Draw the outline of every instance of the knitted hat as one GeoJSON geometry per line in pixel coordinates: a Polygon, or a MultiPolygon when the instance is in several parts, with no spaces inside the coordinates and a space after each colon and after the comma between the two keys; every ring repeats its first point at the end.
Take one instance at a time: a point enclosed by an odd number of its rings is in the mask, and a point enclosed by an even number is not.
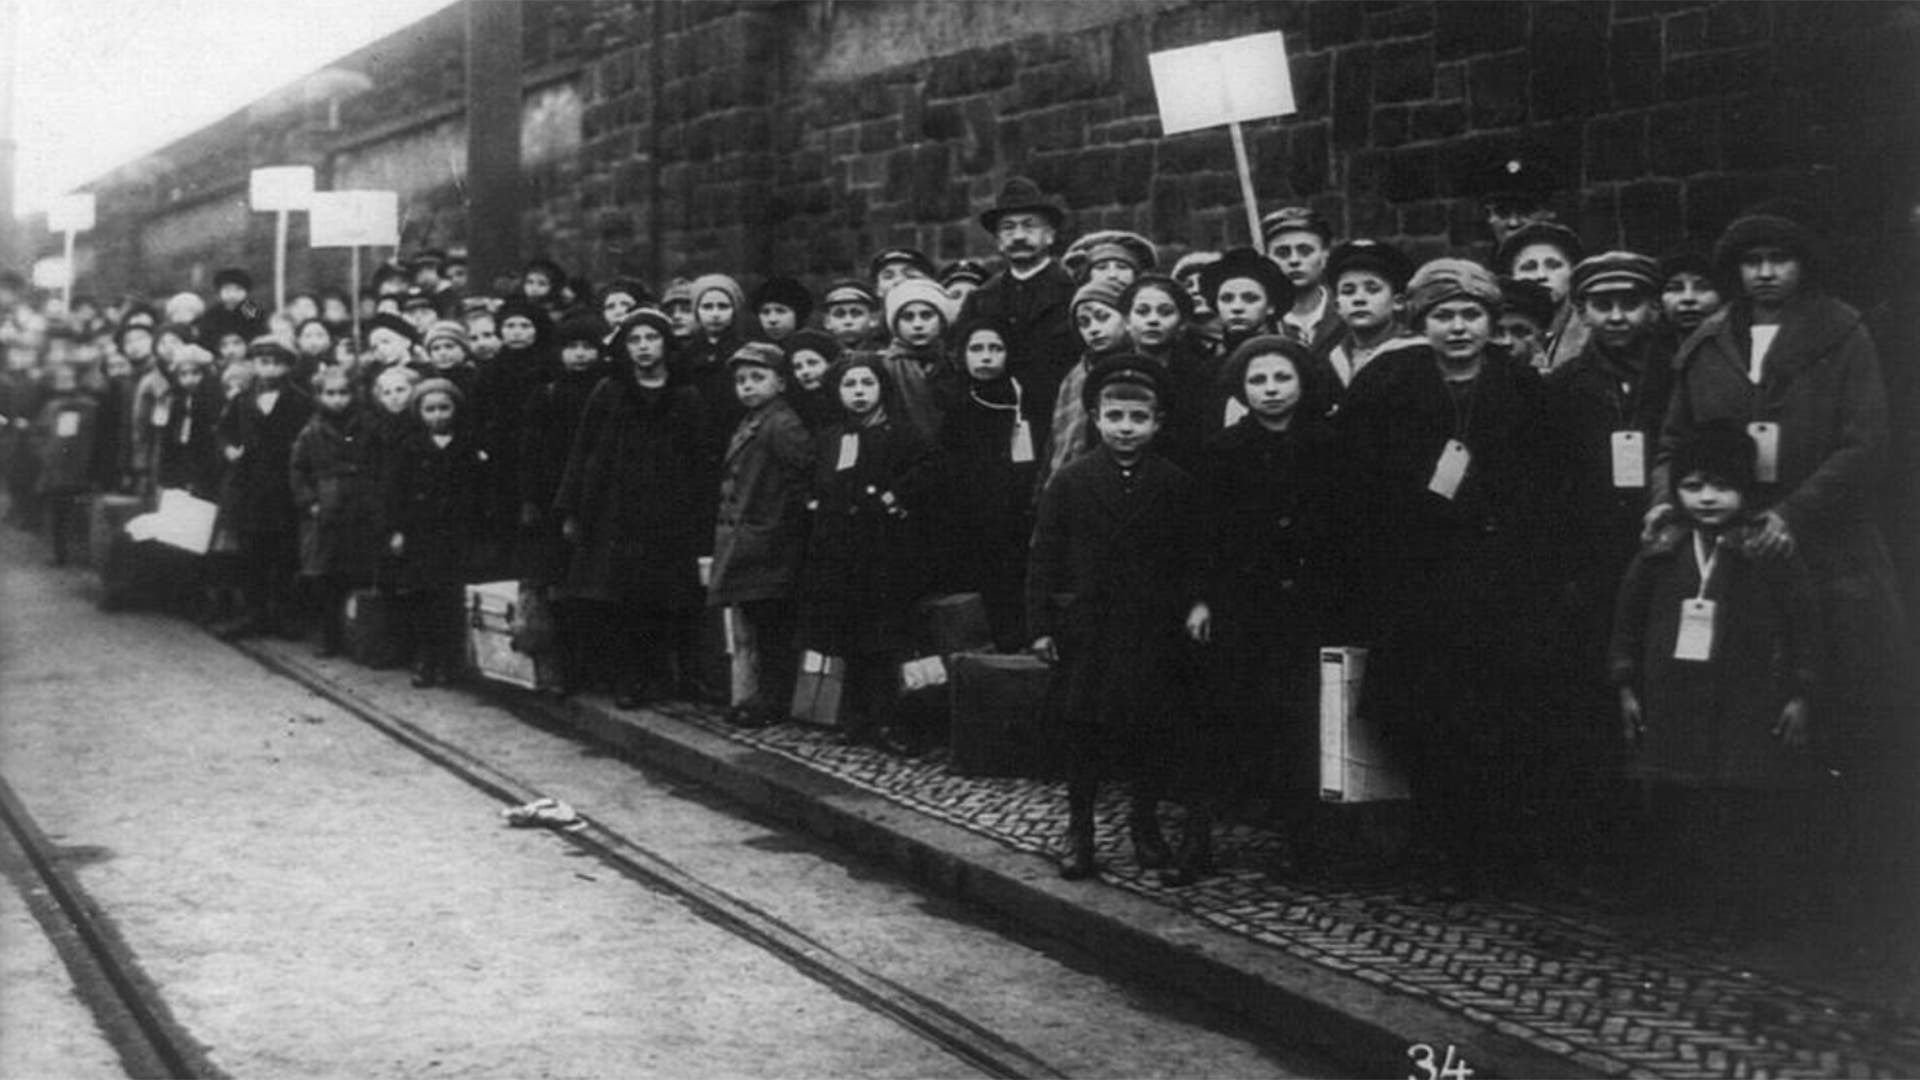
{"type": "Polygon", "coordinates": [[[1177,279],[1183,278],[1190,274],[1200,273],[1206,267],[1220,260],[1222,254],[1212,251],[1192,251],[1181,257],[1172,267],[1170,275],[1177,279]]]}
{"type": "Polygon", "coordinates": [[[1263,242],[1269,242],[1282,233],[1292,231],[1307,231],[1319,236],[1323,244],[1331,244],[1333,233],[1332,225],[1323,214],[1304,206],[1292,206],[1279,209],[1261,218],[1261,229],[1263,242]]]}
{"type": "Polygon", "coordinates": [[[1423,264],[1408,282],[1408,303],[1413,325],[1420,325],[1432,308],[1450,300],[1464,298],[1478,302],[1494,315],[1501,310],[1502,296],[1499,284],[1492,273],[1479,263],[1460,258],[1438,258],[1423,264]]]}
{"type": "Polygon", "coordinates": [[[1714,245],[1713,258],[1717,281],[1739,282],[1739,263],[1747,252],[1757,247],[1777,247],[1789,251],[1800,259],[1810,277],[1818,261],[1819,244],[1815,234],[1803,223],[1783,214],[1771,213],[1750,213],[1733,221],[1714,245]]]}
{"type": "Polygon", "coordinates": [[[214,357],[207,349],[195,344],[185,344],[175,351],[172,363],[173,370],[177,371],[184,367],[212,365],[214,357]]]}
{"type": "Polygon", "coordinates": [[[641,307],[630,313],[622,322],[615,333],[611,344],[615,346],[624,346],[626,336],[635,328],[641,326],[651,326],[671,343],[672,339],[672,327],[670,319],[661,310],[651,307],[641,307]]]}
{"type": "Polygon", "coordinates": [[[1089,374],[1082,389],[1082,405],[1089,415],[1096,412],[1101,391],[1111,385],[1122,384],[1140,386],[1152,390],[1161,409],[1169,408],[1167,377],[1161,365],[1152,360],[1134,353],[1122,353],[1099,361],[1089,374]]]}
{"type": "Polygon", "coordinates": [[[1077,278],[1084,276],[1094,264],[1111,259],[1121,259],[1133,266],[1137,273],[1157,268],[1157,251],[1152,243],[1139,234],[1122,230],[1100,230],[1081,237],[1067,247],[1061,258],[1062,265],[1077,278]]]}
{"type": "Polygon", "coordinates": [[[370,317],[363,325],[363,334],[370,341],[372,335],[375,330],[386,329],[402,336],[411,344],[419,344],[420,340],[418,332],[411,322],[400,316],[387,311],[370,317]]]}
{"type": "Polygon", "coordinates": [[[770,277],[755,292],[751,301],[755,311],[765,304],[772,303],[782,305],[793,311],[798,323],[804,324],[813,310],[813,299],[805,285],[794,277],[770,277]]]}
{"type": "Polygon", "coordinates": [[[1536,281],[1507,278],[1499,278],[1503,312],[1528,318],[1544,331],[1552,324],[1557,308],[1550,290],[1544,285],[1536,281]]]}
{"type": "Polygon", "coordinates": [[[750,341],[741,345],[727,360],[729,368],[744,366],[755,366],[768,369],[784,378],[791,375],[791,364],[785,351],[779,346],[768,342],[750,341]]]}
{"type": "Polygon", "coordinates": [[[733,277],[723,274],[713,273],[701,275],[693,279],[690,286],[693,304],[697,307],[700,301],[707,293],[718,290],[724,293],[732,300],[736,313],[742,312],[746,305],[746,297],[743,289],[733,277]]]}
{"type": "Polygon", "coordinates": [[[597,315],[585,314],[572,316],[563,320],[557,327],[554,335],[557,344],[561,347],[571,344],[585,342],[598,348],[607,335],[608,329],[606,323],[597,315]]]}
{"type": "Polygon", "coordinates": [[[940,283],[927,279],[907,279],[894,286],[888,293],[885,300],[886,324],[889,328],[893,327],[901,311],[908,303],[923,302],[932,305],[941,315],[945,325],[951,326],[958,314],[960,304],[940,283]]]}
{"type": "Polygon", "coordinates": [[[625,295],[632,299],[637,306],[650,302],[652,298],[651,290],[644,282],[636,278],[625,276],[619,276],[610,281],[600,292],[600,298],[602,305],[614,295],[625,295]]]}
{"type": "Polygon", "coordinates": [[[662,309],[674,303],[685,303],[691,306],[693,302],[692,281],[686,278],[675,278],[669,283],[660,300],[660,305],[662,309]]]}
{"type": "Polygon", "coordinates": [[[1613,250],[1583,259],[1573,270],[1571,280],[1571,295],[1578,299],[1596,291],[1625,289],[1643,291],[1650,295],[1659,294],[1663,281],[1658,264],[1650,257],[1620,250],[1613,250]]]}
{"type": "Polygon", "coordinates": [[[1262,334],[1251,338],[1239,345],[1228,357],[1221,371],[1221,378],[1232,397],[1243,405],[1248,404],[1244,385],[1247,371],[1253,361],[1259,357],[1277,355],[1283,356],[1292,362],[1301,385],[1300,415],[1319,415],[1325,411],[1324,401],[1328,388],[1324,376],[1332,373],[1326,363],[1316,361],[1305,346],[1284,335],[1262,334]]]}
{"type": "Polygon", "coordinates": [[[1498,247],[1494,262],[1497,268],[1511,273],[1514,260],[1526,247],[1538,244],[1551,245],[1561,250],[1569,264],[1575,264],[1584,257],[1584,248],[1579,236],[1566,226],[1546,221],[1536,221],[1528,224],[1509,235],[1498,247]]]}
{"type": "Polygon", "coordinates": [[[836,338],[825,331],[809,328],[797,331],[786,339],[784,344],[789,357],[804,351],[810,351],[819,355],[830,365],[837,363],[841,358],[843,350],[836,338]]]}
{"type": "Polygon", "coordinates": [[[878,309],[881,305],[877,295],[872,288],[863,282],[852,279],[841,279],[830,284],[822,302],[823,306],[830,307],[837,304],[854,303],[864,304],[870,309],[878,309]]]}
{"type": "Polygon", "coordinates": [[[1276,311],[1285,310],[1293,301],[1294,289],[1287,277],[1272,260],[1250,247],[1228,249],[1219,259],[1203,268],[1200,273],[1202,294],[1211,300],[1217,297],[1221,286],[1232,279],[1245,278],[1259,283],[1267,294],[1270,308],[1276,311]]]}
{"type": "Polygon", "coordinates": [[[556,290],[567,283],[568,277],[563,267],[551,258],[543,255],[532,258],[525,265],[522,272],[523,279],[528,274],[538,273],[548,278],[556,290]]]}
{"type": "Polygon", "coordinates": [[[461,323],[449,320],[442,320],[433,324],[426,333],[423,344],[430,348],[438,340],[452,340],[464,351],[471,352],[471,344],[464,327],[461,323]]]}
{"type": "Polygon", "coordinates": [[[417,416],[420,405],[428,395],[438,393],[448,395],[455,404],[457,410],[464,402],[464,394],[453,381],[442,377],[424,378],[414,386],[408,400],[408,410],[417,416]]]}
{"type": "Polygon", "coordinates": [[[496,313],[500,326],[513,317],[525,318],[531,322],[536,332],[536,340],[544,340],[552,331],[552,319],[546,308],[529,300],[522,296],[515,296],[509,298],[502,303],[496,313]]]}
{"type": "Polygon", "coordinates": [[[1662,283],[1682,273],[1697,275],[1717,284],[1718,276],[1709,253],[1698,246],[1687,245],[1667,251],[1658,262],[1662,283]]]}
{"type": "Polygon", "coordinates": [[[1139,276],[1121,295],[1119,309],[1124,313],[1132,309],[1136,296],[1144,289],[1156,288],[1169,296],[1179,312],[1183,322],[1190,322],[1195,314],[1192,296],[1184,286],[1170,276],[1150,273],[1139,276]]]}
{"type": "Polygon", "coordinates": [[[1081,286],[1076,292],[1069,307],[1070,314],[1077,312],[1078,307],[1085,303],[1092,302],[1103,304],[1117,312],[1124,311],[1123,304],[1124,289],[1113,281],[1091,281],[1081,286]]]}
{"type": "Polygon", "coordinates": [[[1672,476],[1676,484],[1687,475],[1697,472],[1721,481],[1744,492],[1751,491],[1755,484],[1756,447],[1743,425],[1733,419],[1701,422],[1688,439],[1679,444],[1672,460],[1672,476]]]}
{"type": "Polygon", "coordinates": [[[1394,292],[1404,292],[1413,272],[1413,262],[1395,246],[1373,239],[1361,238],[1346,241],[1335,246],[1329,254],[1325,275],[1326,283],[1337,286],[1342,274],[1359,271],[1369,272],[1380,276],[1394,292]]]}
{"type": "Polygon", "coordinates": [[[244,269],[235,267],[229,267],[217,270],[213,277],[213,283],[216,290],[230,284],[238,286],[244,290],[251,291],[253,287],[253,280],[250,274],[244,269]]]}

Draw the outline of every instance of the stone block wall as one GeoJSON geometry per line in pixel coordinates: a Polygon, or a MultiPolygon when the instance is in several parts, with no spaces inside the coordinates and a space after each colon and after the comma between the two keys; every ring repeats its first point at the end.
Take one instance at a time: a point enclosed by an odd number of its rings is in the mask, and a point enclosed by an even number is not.
{"type": "MultiPolygon", "coordinates": [[[[654,279],[712,269],[824,279],[864,271],[864,257],[887,244],[915,244],[942,260],[990,252],[972,216],[1010,175],[1025,173],[1063,196],[1074,211],[1070,232],[1111,225],[1141,230],[1176,251],[1245,242],[1244,216],[1225,131],[1161,137],[1145,57],[1156,50],[1274,29],[1287,33],[1299,113],[1247,126],[1262,208],[1303,201],[1326,211],[1345,233],[1395,239],[1422,256],[1467,247],[1482,231],[1464,182],[1475,163],[1529,147],[1547,153],[1570,180],[1559,211],[1593,246],[1662,250],[1684,240],[1708,242],[1742,205],[1777,194],[1802,197],[1825,211],[1845,267],[1841,290],[1866,300],[1890,230],[1920,194],[1920,5],[1874,0],[979,0],[957,3],[875,0],[567,0],[526,5],[528,68],[578,62],[578,149],[532,171],[523,242],[599,279],[619,269],[654,279]]],[[[244,162],[300,151],[301,128],[232,134],[226,121],[169,148],[147,172],[102,182],[103,215],[154,213],[171,187],[244,189],[244,162]]],[[[343,109],[342,125],[371,131],[448,105],[459,94],[460,10],[430,18],[383,58],[397,81],[343,109]]],[[[413,242],[464,240],[459,191],[451,185],[425,196],[413,242]]],[[[261,262],[269,220],[216,246],[261,262]]],[[[100,265],[142,257],[103,228],[100,265]]]]}

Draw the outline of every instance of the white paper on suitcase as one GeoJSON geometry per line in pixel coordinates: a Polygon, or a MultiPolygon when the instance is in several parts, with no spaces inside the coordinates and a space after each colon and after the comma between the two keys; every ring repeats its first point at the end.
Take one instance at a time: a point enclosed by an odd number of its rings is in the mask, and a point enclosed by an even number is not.
{"type": "Polygon", "coordinates": [[[1411,796],[1406,776],[1391,759],[1379,729],[1357,710],[1368,650],[1355,647],[1328,647],[1320,649],[1320,785],[1324,801],[1353,803],[1405,799],[1411,796]]]}
{"type": "Polygon", "coordinates": [[[515,650],[512,645],[514,615],[520,601],[520,583],[508,580],[466,586],[467,632],[468,655],[474,669],[483,677],[528,689],[540,689],[540,673],[534,657],[515,650]]]}
{"type": "Polygon", "coordinates": [[[125,527],[127,534],[136,541],[154,541],[200,555],[206,554],[210,547],[218,511],[218,504],[197,498],[186,491],[177,489],[163,489],[160,493],[156,511],[129,519],[125,527]]]}

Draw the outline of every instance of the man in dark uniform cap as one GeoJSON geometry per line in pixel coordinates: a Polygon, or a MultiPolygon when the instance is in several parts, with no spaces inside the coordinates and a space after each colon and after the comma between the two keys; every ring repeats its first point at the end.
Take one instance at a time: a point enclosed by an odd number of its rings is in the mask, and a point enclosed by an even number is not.
{"type": "Polygon", "coordinates": [[[1522,153],[1502,157],[1487,163],[1475,173],[1471,187],[1484,212],[1494,247],[1498,247],[1508,236],[1531,223],[1553,221],[1557,216],[1550,203],[1562,184],[1558,174],[1539,157],[1522,153]]]}

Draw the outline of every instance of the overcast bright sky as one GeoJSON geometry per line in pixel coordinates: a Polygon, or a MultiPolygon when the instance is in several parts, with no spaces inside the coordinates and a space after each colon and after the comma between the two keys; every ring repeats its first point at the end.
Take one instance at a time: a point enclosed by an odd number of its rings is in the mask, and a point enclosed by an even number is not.
{"type": "Polygon", "coordinates": [[[242,107],[257,98],[417,20],[455,0],[14,0],[21,25],[14,41],[0,43],[13,51],[16,68],[17,211],[21,216],[43,208],[50,199],[242,107]]]}

